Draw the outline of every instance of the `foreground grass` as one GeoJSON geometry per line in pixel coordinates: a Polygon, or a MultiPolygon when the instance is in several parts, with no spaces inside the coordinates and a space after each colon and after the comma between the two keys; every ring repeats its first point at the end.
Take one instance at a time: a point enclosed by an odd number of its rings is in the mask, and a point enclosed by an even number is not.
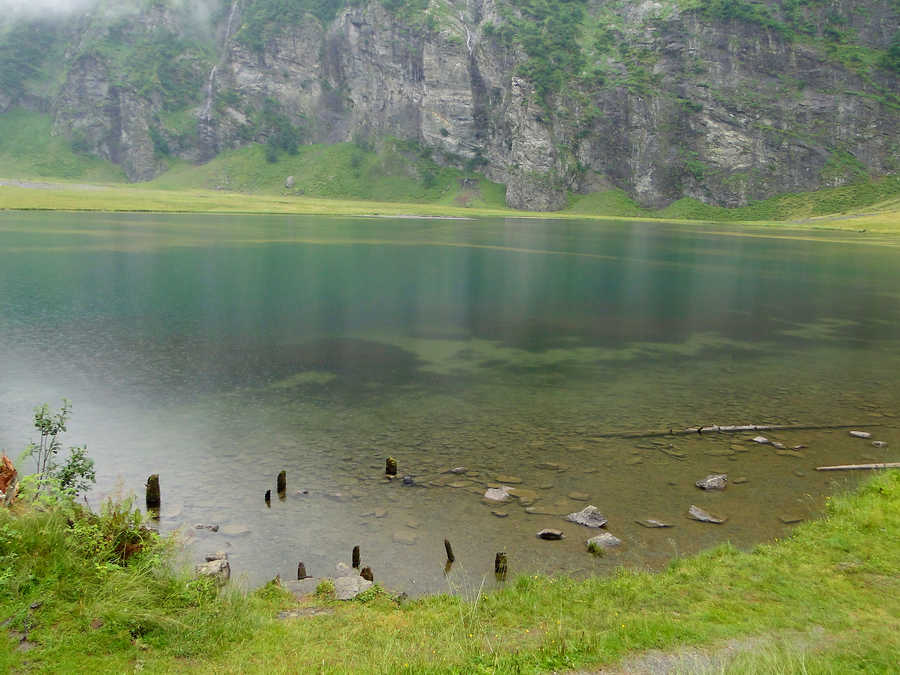
{"type": "Polygon", "coordinates": [[[0,640],[0,670],[73,672],[170,671],[223,672],[537,672],[615,663],[649,649],[671,650],[691,646],[715,648],[725,640],[753,638],[753,648],[735,652],[732,666],[744,672],[895,672],[900,653],[900,471],[877,476],[856,492],[830,500],[824,518],[798,527],[791,538],[741,552],[728,545],[674,563],[658,574],[622,570],[612,577],[576,581],[566,578],[520,576],[500,592],[466,598],[435,596],[398,604],[381,592],[369,592],[363,600],[342,604],[323,602],[330,614],[284,620],[275,619],[276,611],[297,604],[273,585],[243,597],[235,591],[214,597],[207,587],[170,572],[159,549],[133,558],[126,566],[96,561],[84,547],[84,539],[59,511],[0,513],[0,621],[12,617],[6,629],[22,630],[30,625],[29,639],[39,644],[33,651],[19,652],[13,640],[0,640]]]}

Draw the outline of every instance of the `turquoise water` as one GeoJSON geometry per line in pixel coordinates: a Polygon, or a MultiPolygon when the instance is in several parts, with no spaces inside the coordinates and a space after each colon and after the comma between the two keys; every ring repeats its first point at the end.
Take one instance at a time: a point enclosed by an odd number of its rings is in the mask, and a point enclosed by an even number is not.
{"type": "Polygon", "coordinates": [[[32,407],[69,397],[75,406],[67,442],[88,445],[100,475],[91,503],[111,494],[139,494],[148,474],[160,473],[164,503],[161,529],[182,529],[189,558],[228,549],[235,574],[253,584],[293,574],[300,559],[313,575],[326,574],[358,543],[379,581],[412,592],[477,589],[498,551],[507,551],[512,572],[601,573],[617,565],[651,566],[727,539],[744,548],[790,531],[782,521],[815,516],[826,494],[850,485],[858,476],[816,472],[818,464],[897,460],[900,390],[900,253],[892,240],[875,244],[855,233],[710,229],[664,224],[494,220],[451,221],[415,219],[2,213],[0,221],[0,446],[16,457],[29,438],[32,407]],[[765,433],[788,446],[807,445],[792,455],[750,442],[751,434],[636,439],[606,438],[607,432],[675,428],[714,423],[855,424],[890,444],[882,449],[835,429],[765,433]],[[560,518],[589,503],[601,508],[624,546],[601,559],[585,553],[585,539],[595,533],[560,518]],[[481,494],[500,477],[518,479],[523,498],[500,506],[483,502],[481,494]],[[694,481],[719,470],[748,481],[709,495],[694,488],[694,481]],[[384,458],[392,454],[418,485],[409,488],[383,479],[384,458]],[[282,468],[288,472],[288,496],[267,508],[262,497],[282,468]],[[696,523],[684,517],[691,503],[729,518],[720,526],[696,523]],[[543,526],[564,529],[566,540],[545,543],[534,536],[543,526]],[[443,538],[453,541],[458,562],[445,577],[443,538]],[[650,517],[674,523],[671,529],[646,530],[633,521],[650,517]],[[194,529],[197,523],[219,524],[218,534],[194,529]],[[442,473],[462,465],[466,474],[442,473]]]}

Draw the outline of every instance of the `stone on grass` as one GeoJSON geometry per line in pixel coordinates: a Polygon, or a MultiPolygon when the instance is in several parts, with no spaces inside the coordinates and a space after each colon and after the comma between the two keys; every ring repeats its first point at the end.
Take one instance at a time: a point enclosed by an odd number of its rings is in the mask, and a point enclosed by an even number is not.
{"type": "Polygon", "coordinates": [[[589,505],[580,511],[568,514],[565,519],[571,522],[588,527],[597,528],[604,527],[608,521],[606,517],[600,513],[599,509],[593,505],[589,505]]]}
{"type": "Polygon", "coordinates": [[[230,578],[230,565],[226,559],[219,559],[197,565],[196,568],[196,573],[200,576],[213,578],[217,585],[223,586],[230,578]]]}
{"type": "Polygon", "coordinates": [[[350,600],[354,598],[362,592],[373,586],[373,583],[357,575],[338,577],[334,581],[334,595],[337,600],[350,600]]]}

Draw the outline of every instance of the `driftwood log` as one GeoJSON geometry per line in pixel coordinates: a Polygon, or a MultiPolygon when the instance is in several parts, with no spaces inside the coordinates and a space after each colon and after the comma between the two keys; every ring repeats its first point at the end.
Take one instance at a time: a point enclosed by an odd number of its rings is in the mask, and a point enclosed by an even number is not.
{"type": "Polygon", "coordinates": [[[873,427],[881,425],[868,423],[860,424],[821,425],[808,424],[786,425],[773,424],[765,425],[754,424],[748,425],[719,425],[697,426],[684,429],[651,430],[647,431],[619,431],[590,435],[594,438],[639,438],[677,436],[712,433],[734,433],[783,430],[822,430],[845,429],[860,427],[873,427]]]}
{"type": "Polygon", "coordinates": [[[816,471],[856,470],[873,470],[895,468],[900,468],[900,462],[893,462],[891,463],[880,463],[860,464],[840,465],[816,467],[816,471]]]}

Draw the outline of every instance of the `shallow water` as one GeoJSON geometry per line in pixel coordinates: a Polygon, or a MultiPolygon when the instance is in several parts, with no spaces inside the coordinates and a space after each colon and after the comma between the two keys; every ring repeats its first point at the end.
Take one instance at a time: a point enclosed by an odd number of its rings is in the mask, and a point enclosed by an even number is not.
{"type": "Polygon", "coordinates": [[[0,446],[15,456],[33,434],[29,426],[34,405],[69,398],[76,408],[66,441],[87,444],[100,475],[91,502],[113,493],[141,495],[148,474],[161,474],[164,531],[182,527],[194,558],[215,550],[229,550],[233,572],[251,584],[293,575],[300,559],[314,576],[328,574],[356,543],[381,583],[405,592],[463,591],[491,584],[494,553],[506,550],[512,572],[591,574],[622,565],[658,567],[669,559],[727,540],[745,548],[791,531],[782,521],[816,516],[827,494],[852,485],[859,475],[815,472],[816,465],[895,460],[900,441],[900,253],[892,240],[873,246],[865,235],[692,227],[656,224],[499,220],[452,221],[360,218],[39,214],[2,213],[0,221],[0,446]],[[612,431],[667,429],[714,423],[855,424],[890,444],[880,449],[839,429],[763,433],[787,446],[808,445],[791,456],[749,441],[757,433],[632,439],[602,437],[612,431]],[[585,540],[596,532],[560,518],[591,503],[601,508],[623,547],[599,559],[585,552],[585,540]],[[522,489],[525,499],[490,505],[480,495],[500,477],[522,489]],[[262,497],[282,468],[288,472],[288,498],[266,507],[262,497]],[[418,485],[409,487],[383,479],[384,459],[391,454],[418,485]],[[693,483],[712,472],[727,472],[732,482],[724,492],[702,493],[693,483]],[[728,518],[723,525],[700,524],[685,517],[691,503],[728,518]],[[452,541],[458,562],[445,576],[443,538],[452,541]],[[565,540],[546,542],[534,536],[544,526],[563,529],[565,540]],[[675,527],[650,531],[635,520],[662,519],[675,527]],[[219,533],[194,530],[195,523],[218,523],[219,533]],[[463,465],[464,475],[443,472],[463,465]]]}

